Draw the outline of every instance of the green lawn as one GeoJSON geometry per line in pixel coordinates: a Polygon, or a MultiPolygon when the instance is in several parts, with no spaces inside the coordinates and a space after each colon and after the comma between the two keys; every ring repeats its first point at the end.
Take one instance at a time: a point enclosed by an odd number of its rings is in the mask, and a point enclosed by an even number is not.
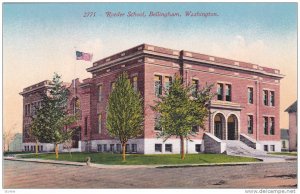
{"type": "MultiPolygon", "coordinates": [[[[59,153],[59,160],[79,162],[84,162],[86,157],[91,157],[91,162],[100,164],[121,165],[149,165],[172,164],[193,164],[214,163],[218,163],[241,162],[257,162],[257,159],[244,157],[230,156],[223,154],[187,154],[185,160],[181,160],[179,154],[160,154],[152,155],[134,154],[130,154],[126,155],[126,162],[122,162],[121,154],[99,153],[72,153],[72,157],[67,153],[59,153]]],[[[41,154],[37,157],[41,159],[46,159],[55,160],[55,154],[41,154]]],[[[23,155],[18,157],[27,158],[36,158],[36,155],[23,155]]]]}
{"type": "Polygon", "coordinates": [[[3,155],[6,156],[18,154],[26,154],[23,152],[3,152],[3,155]]]}
{"type": "Polygon", "coordinates": [[[278,155],[282,155],[293,156],[297,156],[297,152],[270,152],[267,154],[278,155]]]}

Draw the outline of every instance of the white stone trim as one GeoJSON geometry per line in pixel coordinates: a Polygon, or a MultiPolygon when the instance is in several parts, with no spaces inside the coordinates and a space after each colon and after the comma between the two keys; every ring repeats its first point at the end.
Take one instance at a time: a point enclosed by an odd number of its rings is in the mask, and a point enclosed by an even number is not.
{"type": "MultiPolygon", "coordinates": [[[[53,152],[54,150],[54,144],[48,143],[38,143],[38,146],[42,146],[41,145],[43,146],[43,152],[53,152]]],[[[30,142],[32,143],[22,143],[22,151],[25,151],[25,146],[29,146],[29,153],[32,145],[33,146],[35,147],[36,145],[36,143],[30,142]]],[[[28,152],[27,150],[26,152],[28,152]]]]}
{"type": "Polygon", "coordinates": [[[281,142],[280,140],[278,141],[257,141],[256,149],[264,151],[264,145],[268,145],[268,152],[273,152],[271,151],[270,150],[270,145],[275,145],[275,152],[281,152],[281,142]]]}
{"type": "MultiPolygon", "coordinates": [[[[115,147],[114,148],[116,152],[116,144],[121,144],[119,140],[115,139],[111,139],[113,140],[93,140],[89,141],[90,145],[90,151],[98,151],[98,144],[107,144],[107,149],[109,153],[110,145],[110,144],[114,144],[115,147]]],[[[128,140],[127,144],[130,144],[130,149],[129,153],[131,153],[131,144],[137,144],[137,152],[135,153],[141,153],[141,155],[144,151],[144,139],[131,139],[129,140],[128,140]]],[[[86,142],[83,142],[83,150],[85,150],[86,142]]]]}
{"type": "MultiPolygon", "coordinates": [[[[175,139],[169,139],[164,142],[163,143],[163,139],[153,138],[147,138],[145,139],[144,140],[144,154],[179,154],[180,152],[180,140],[179,138],[175,139]],[[155,144],[162,144],[162,152],[155,152],[155,144]],[[172,152],[165,152],[165,144],[172,144],[172,152]]],[[[191,141],[186,141],[186,139],[184,143],[185,147],[185,153],[197,153],[195,149],[195,145],[197,144],[201,144],[201,151],[202,153],[204,149],[203,140],[201,139],[194,139],[191,141]]]]}

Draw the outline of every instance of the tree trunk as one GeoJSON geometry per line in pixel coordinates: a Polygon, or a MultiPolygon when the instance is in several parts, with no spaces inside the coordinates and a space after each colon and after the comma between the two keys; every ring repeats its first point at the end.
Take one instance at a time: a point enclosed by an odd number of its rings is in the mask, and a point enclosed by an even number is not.
{"type": "Polygon", "coordinates": [[[37,158],[38,154],[38,141],[36,141],[35,150],[36,152],[35,153],[37,158]]]}
{"type": "Polygon", "coordinates": [[[126,148],[126,144],[124,143],[122,143],[122,161],[126,161],[126,153],[125,155],[126,148]]]}
{"type": "Polygon", "coordinates": [[[57,160],[59,156],[58,155],[58,144],[55,144],[55,150],[56,158],[57,160]]]}
{"type": "Polygon", "coordinates": [[[181,150],[181,159],[184,160],[185,158],[184,145],[184,140],[183,136],[180,136],[181,150]]]}

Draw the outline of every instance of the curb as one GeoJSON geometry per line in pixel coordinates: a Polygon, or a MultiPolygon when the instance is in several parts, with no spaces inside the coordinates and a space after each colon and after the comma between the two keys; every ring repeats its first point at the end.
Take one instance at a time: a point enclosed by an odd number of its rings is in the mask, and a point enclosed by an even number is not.
{"type": "Polygon", "coordinates": [[[229,166],[237,166],[255,164],[270,163],[268,162],[250,162],[230,163],[212,163],[194,164],[190,164],[170,165],[112,165],[100,164],[90,163],[88,166],[86,163],[82,162],[76,162],[56,161],[52,160],[34,159],[25,159],[10,157],[4,157],[4,160],[18,161],[25,162],[32,162],[50,164],[68,165],[77,166],[85,166],[97,168],[110,169],[126,169],[151,168],[176,168],[197,167],[208,167],[229,166]]]}
{"type": "Polygon", "coordinates": [[[53,164],[67,165],[80,166],[86,166],[86,164],[85,163],[75,162],[58,161],[51,160],[47,160],[33,159],[23,159],[11,157],[5,157],[2,159],[7,160],[15,161],[32,162],[40,163],[53,164]]]}

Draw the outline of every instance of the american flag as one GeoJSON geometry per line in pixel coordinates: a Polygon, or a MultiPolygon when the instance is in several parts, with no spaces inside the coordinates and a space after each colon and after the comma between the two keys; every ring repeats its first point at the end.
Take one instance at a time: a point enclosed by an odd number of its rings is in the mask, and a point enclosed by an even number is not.
{"type": "Polygon", "coordinates": [[[93,55],[89,53],[79,52],[81,51],[76,51],[76,60],[78,60],[91,61],[93,56],[93,55]]]}

